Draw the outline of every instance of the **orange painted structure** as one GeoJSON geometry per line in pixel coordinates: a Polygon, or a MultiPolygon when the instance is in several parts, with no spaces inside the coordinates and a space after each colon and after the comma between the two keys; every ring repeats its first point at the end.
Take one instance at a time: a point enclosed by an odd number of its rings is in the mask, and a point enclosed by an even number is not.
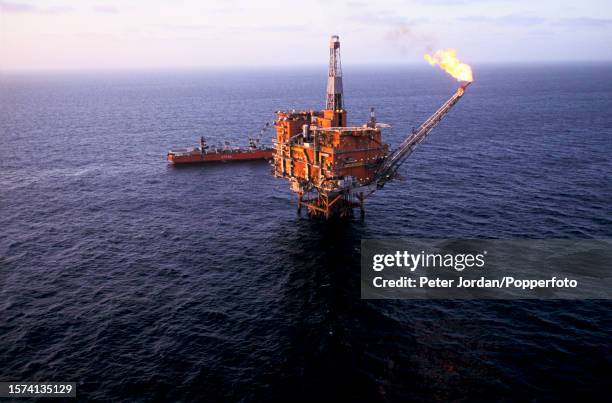
{"type": "Polygon", "coordinates": [[[339,121],[346,120],[346,111],[325,110],[320,112],[277,112],[276,127],[277,131],[274,167],[276,176],[287,178],[290,182],[292,190],[298,193],[298,209],[305,205],[311,215],[322,215],[328,218],[332,215],[350,215],[353,207],[363,207],[364,187],[373,182],[377,170],[388,153],[388,145],[382,143],[380,128],[366,125],[362,127],[343,127],[338,125],[339,121]]]}
{"type": "Polygon", "coordinates": [[[351,127],[347,125],[347,113],[343,106],[342,77],[340,61],[340,42],[338,36],[332,36],[329,47],[330,57],[325,110],[316,111],[276,111],[275,126],[276,130],[274,162],[274,175],[288,180],[292,190],[298,194],[298,213],[305,206],[310,215],[328,218],[335,216],[351,216],[355,207],[359,207],[363,217],[364,211],[364,199],[396,176],[397,169],[459,100],[470,83],[464,81],[454,94],[433,114],[407,137],[397,148],[390,152],[387,144],[383,143],[381,129],[388,126],[377,122],[372,108],[369,121],[361,126],[351,127]]]}
{"type": "Polygon", "coordinates": [[[326,109],[319,111],[305,111],[277,112],[275,122],[276,132],[274,166],[275,175],[289,180],[292,190],[298,194],[298,212],[303,206],[307,207],[310,215],[321,215],[327,218],[333,215],[347,216],[352,214],[353,207],[360,207],[363,214],[364,188],[372,184],[378,169],[388,153],[388,146],[382,142],[381,130],[372,113],[371,121],[360,127],[347,127],[347,112],[343,109],[342,90],[342,79],[339,55],[340,42],[338,36],[332,36],[330,43],[330,61],[327,90],[326,109]]]}

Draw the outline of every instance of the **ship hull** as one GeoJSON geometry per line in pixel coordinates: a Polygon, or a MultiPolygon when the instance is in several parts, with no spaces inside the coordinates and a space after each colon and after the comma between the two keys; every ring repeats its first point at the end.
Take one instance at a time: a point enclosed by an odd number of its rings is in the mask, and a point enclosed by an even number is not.
{"type": "Polygon", "coordinates": [[[202,153],[196,150],[195,150],[190,153],[180,153],[180,154],[169,152],[167,156],[168,161],[173,164],[190,164],[216,162],[246,161],[255,160],[268,160],[273,158],[274,150],[272,149],[263,149],[259,150],[231,151],[226,151],[214,153],[202,153]]]}

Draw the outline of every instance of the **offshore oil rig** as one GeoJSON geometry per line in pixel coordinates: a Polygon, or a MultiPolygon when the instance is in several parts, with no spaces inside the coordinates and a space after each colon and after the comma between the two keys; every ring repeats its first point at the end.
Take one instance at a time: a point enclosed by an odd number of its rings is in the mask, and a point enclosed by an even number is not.
{"type": "MultiPolygon", "coordinates": [[[[395,177],[399,167],[464,94],[466,88],[471,82],[471,69],[468,80],[460,80],[460,85],[456,92],[433,114],[407,137],[397,148],[389,152],[389,146],[382,141],[381,129],[389,126],[377,122],[372,108],[370,114],[370,120],[361,126],[347,127],[347,114],[343,104],[342,74],[340,56],[340,41],[338,36],[332,36],[329,45],[329,64],[326,103],[324,111],[276,111],[275,127],[276,131],[274,161],[274,176],[288,179],[292,190],[298,194],[298,214],[304,206],[310,216],[335,217],[351,217],[355,208],[359,208],[362,218],[365,212],[363,200],[395,177]]],[[[446,61],[442,60],[440,64],[443,69],[446,61]]]]}

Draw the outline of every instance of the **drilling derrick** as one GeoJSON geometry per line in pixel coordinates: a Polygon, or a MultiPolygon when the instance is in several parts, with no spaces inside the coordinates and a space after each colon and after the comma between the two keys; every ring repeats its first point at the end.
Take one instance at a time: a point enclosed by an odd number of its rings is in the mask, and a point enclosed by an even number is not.
{"type": "Polygon", "coordinates": [[[348,126],[344,109],[339,36],[332,36],[330,42],[329,66],[326,102],[326,108],[319,111],[277,111],[275,120],[276,136],[274,143],[274,175],[288,180],[292,190],[298,194],[298,213],[305,207],[310,215],[328,218],[335,216],[351,216],[354,208],[359,207],[363,217],[364,211],[364,199],[395,177],[395,172],[411,152],[430,132],[463,94],[467,84],[461,86],[458,92],[390,154],[388,145],[383,143],[381,129],[389,126],[377,122],[372,107],[369,121],[361,126],[348,126]]]}
{"type": "Polygon", "coordinates": [[[332,36],[329,45],[330,50],[329,63],[327,88],[326,107],[325,109],[334,111],[343,109],[342,99],[343,95],[342,78],[340,55],[340,42],[338,36],[332,36]]]}

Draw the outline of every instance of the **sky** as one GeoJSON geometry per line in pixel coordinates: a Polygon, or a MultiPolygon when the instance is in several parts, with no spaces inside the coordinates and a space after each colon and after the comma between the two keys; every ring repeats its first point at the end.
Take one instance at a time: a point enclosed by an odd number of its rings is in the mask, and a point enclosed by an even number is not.
{"type": "Polygon", "coordinates": [[[472,63],[587,61],[612,61],[612,0],[302,0],[298,1],[276,0],[216,0],[0,0],[0,70],[190,68],[226,66],[319,65],[327,62],[327,43],[331,34],[341,35],[343,64],[378,64],[423,63],[423,53],[437,49],[454,48],[462,60],[472,63]]]}

